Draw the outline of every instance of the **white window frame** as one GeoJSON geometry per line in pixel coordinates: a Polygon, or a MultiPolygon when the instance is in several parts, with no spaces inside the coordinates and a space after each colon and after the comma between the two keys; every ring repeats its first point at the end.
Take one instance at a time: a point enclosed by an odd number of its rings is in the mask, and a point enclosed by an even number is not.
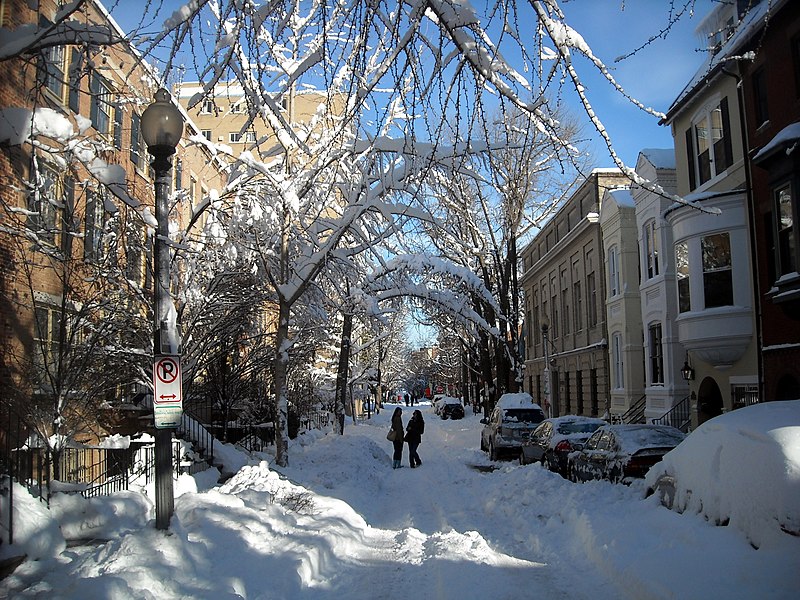
{"type": "Polygon", "coordinates": [[[612,245],[608,251],[609,279],[609,297],[616,297],[620,292],[619,260],[618,249],[616,245],[612,245]]]}

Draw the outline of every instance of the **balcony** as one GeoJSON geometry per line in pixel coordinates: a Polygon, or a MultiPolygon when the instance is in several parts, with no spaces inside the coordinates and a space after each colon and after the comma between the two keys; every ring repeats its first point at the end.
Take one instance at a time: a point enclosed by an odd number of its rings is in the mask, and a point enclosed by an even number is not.
{"type": "Polygon", "coordinates": [[[682,313],[677,319],[679,339],[684,348],[700,359],[720,369],[729,368],[741,358],[752,340],[754,331],[752,311],[748,307],[729,306],[699,311],[682,313]]]}

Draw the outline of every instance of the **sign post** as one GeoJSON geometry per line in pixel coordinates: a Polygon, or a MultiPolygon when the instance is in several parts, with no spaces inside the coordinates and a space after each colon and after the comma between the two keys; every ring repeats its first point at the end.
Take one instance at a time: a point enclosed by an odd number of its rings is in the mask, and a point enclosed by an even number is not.
{"type": "Polygon", "coordinates": [[[155,426],[160,429],[177,427],[180,423],[183,412],[182,401],[182,380],[180,360],[180,355],[156,355],[154,362],[154,371],[153,375],[154,387],[154,410],[155,426]]]}

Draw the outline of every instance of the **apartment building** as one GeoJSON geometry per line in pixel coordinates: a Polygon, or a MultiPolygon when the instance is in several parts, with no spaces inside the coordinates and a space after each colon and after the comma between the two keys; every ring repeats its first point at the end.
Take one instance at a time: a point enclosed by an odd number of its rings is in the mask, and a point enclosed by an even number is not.
{"type": "Polygon", "coordinates": [[[615,420],[638,404],[644,396],[644,370],[642,318],[638,287],[639,267],[636,209],[630,186],[605,191],[599,217],[604,253],[606,258],[607,294],[603,299],[603,307],[606,317],[608,335],[610,415],[615,420]]]}
{"type": "Polygon", "coordinates": [[[630,182],[618,169],[596,169],[589,174],[574,193],[542,228],[536,236],[521,252],[523,269],[519,281],[525,300],[525,338],[526,342],[525,387],[550,415],[571,414],[601,416],[611,411],[608,354],[608,338],[605,305],[607,277],[600,219],[601,206],[605,193],[630,182]]]}
{"type": "Polygon", "coordinates": [[[704,20],[699,29],[710,42],[706,60],[666,113],[665,123],[670,124],[675,142],[677,193],[686,200],[666,208],[664,217],[673,234],[673,246],[665,250],[674,265],[677,281],[678,312],[676,320],[680,344],[686,349],[693,423],[700,423],[727,410],[758,400],[758,362],[759,348],[756,323],[748,214],[749,186],[742,100],[739,91],[739,79],[726,58],[740,49],[739,42],[752,23],[763,20],[770,3],[744,7],[735,2],[718,4],[704,20]]]}
{"type": "MultiPolygon", "coordinates": [[[[0,265],[2,342],[0,384],[8,402],[42,424],[39,431],[47,431],[55,420],[79,442],[94,439],[120,415],[118,410],[145,389],[152,348],[152,268],[154,186],[147,149],[141,135],[141,116],[159,86],[154,71],[147,66],[99,1],[86,1],[68,16],[70,28],[59,22],[61,2],[4,1],[1,26],[11,31],[36,23],[42,35],[0,65],[0,265]],[[90,29],[98,43],[73,43],[60,31],[90,29]]],[[[175,153],[171,196],[171,230],[187,234],[188,226],[202,227],[202,218],[193,220],[193,208],[200,195],[221,186],[221,167],[206,150],[186,141],[200,130],[187,118],[185,134],[175,153]],[[186,192],[189,179],[196,182],[196,197],[186,192]]],[[[173,273],[177,289],[181,273],[173,273]]]]}

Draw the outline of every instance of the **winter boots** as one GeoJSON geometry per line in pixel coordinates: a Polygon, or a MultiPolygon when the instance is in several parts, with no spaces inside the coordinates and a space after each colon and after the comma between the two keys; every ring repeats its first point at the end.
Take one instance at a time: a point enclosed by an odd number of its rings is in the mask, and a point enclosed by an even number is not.
{"type": "Polygon", "coordinates": [[[392,465],[393,469],[396,469],[401,468],[401,461],[399,460],[393,460],[393,464],[392,465]]]}

